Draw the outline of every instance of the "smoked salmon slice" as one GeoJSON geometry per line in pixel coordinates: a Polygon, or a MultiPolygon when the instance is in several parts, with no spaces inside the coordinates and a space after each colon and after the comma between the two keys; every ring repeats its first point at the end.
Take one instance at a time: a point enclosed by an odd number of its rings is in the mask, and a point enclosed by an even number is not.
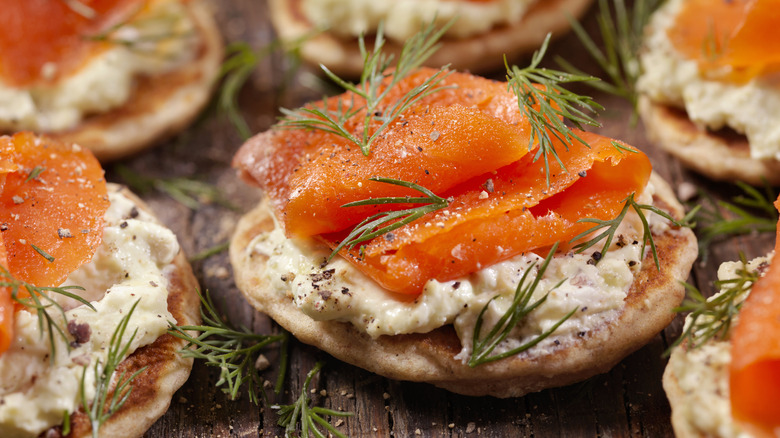
{"type": "MultiPolygon", "coordinates": [[[[3,266],[15,280],[24,281],[36,286],[58,286],[74,270],[91,259],[102,239],[103,217],[109,205],[103,171],[96,159],[87,149],[72,145],[67,145],[46,137],[39,137],[27,132],[8,137],[0,137],[0,150],[5,151],[2,162],[12,163],[16,170],[3,173],[4,181],[0,195],[0,232],[2,239],[3,266]]],[[[2,309],[0,313],[6,314],[8,309],[2,309]]],[[[0,297],[0,303],[8,300],[0,297]]]]}
{"type": "MultiPolygon", "coordinates": [[[[647,156],[596,134],[574,130],[585,141],[566,145],[551,134],[561,163],[551,158],[549,184],[544,161],[529,152],[531,126],[521,113],[516,96],[505,84],[462,73],[451,73],[440,85],[447,88],[426,96],[381,133],[366,156],[357,144],[344,137],[318,129],[272,129],[249,140],[238,152],[233,162],[244,179],[265,189],[288,236],[314,237],[337,249],[354,225],[380,212],[409,208],[411,204],[387,204],[344,207],[346,203],[374,198],[420,196],[412,188],[370,180],[375,177],[389,178],[417,184],[450,201],[448,206],[356,247],[342,247],[340,254],[386,289],[403,294],[419,294],[428,279],[448,281],[527,251],[541,250],[557,242],[566,242],[592,226],[578,221],[583,218],[612,219],[620,212],[628,195],[639,195],[647,183],[652,169],[647,156]]],[[[395,101],[439,71],[422,68],[389,91],[387,102],[395,101]]],[[[336,111],[351,102],[359,109],[365,103],[349,92],[309,105],[313,108],[336,111]]],[[[348,119],[344,127],[351,132],[362,132],[365,113],[348,119]]],[[[370,121],[373,131],[380,125],[378,121],[370,121]]]]}
{"type": "MultiPolygon", "coordinates": [[[[244,179],[263,188],[273,201],[287,233],[302,236],[339,231],[382,209],[369,207],[347,210],[340,208],[343,204],[372,197],[416,195],[411,189],[368,181],[371,176],[394,178],[416,183],[436,192],[442,192],[471,178],[516,161],[528,152],[530,132],[519,111],[516,97],[507,88],[506,84],[453,71],[440,85],[449,88],[432,94],[422,100],[395,123],[372,145],[370,155],[366,157],[356,145],[345,138],[318,130],[286,129],[273,129],[252,138],[239,151],[233,161],[244,179]]],[[[393,102],[439,70],[424,68],[406,79],[388,94],[386,101],[393,102]]],[[[345,94],[327,100],[324,105],[334,111],[340,103],[362,105],[360,98],[345,94]]],[[[362,113],[350,119],[349,128],[362,131],[362,113]]]]}
{"type": "Polygon", "coordinates": [[[0,0],[0,75],[3,83],[19,87],[42,81],[47,82],[66,76],[82,67],[90,57],[106,49],[109,44],[91,38],[121,23],[144,6],[146,0],[82,0],[74,1],[56,0],[0,0]]]}
{"type": "Polygon", "coordinates": [[[675,47],[688,58],[696,60],[707,75],[714,78],[721,78],[733,81],[746,81],[760,75],[780,69],[780,8],[775,0],[688,0],[684,4],[674,23],[668,30],[668,34],[675,47]]]}
{"type": "MultiPolygon", "coordinates": [[[[585,217],[609,220],[618,215],[624,204],[625,198],[632,193],[640,194],[647,183],[652,169],[648,159],[643,153],[621,151],[612,144],[612,140],[592,133],[578,132],[589,146],[576,141],[567,151],[561,144],[559,155],[567,171],[557,163],[551,164],[551,172],[557,176],[548,187],[544,175],[544,164],[541,160],[533,161],[530,155],[513,164],[475,178],[443,195],[453,197],[447,208],[428,215],[392,233],[392,238],[378,237],[363,247],[341,249],[340,253],[385,288],[399,293],[418,294],[429,279],[448,281],[461,277],[524,252],[551,246],[557,242],[566,242],[589,228],[590,224],[576,222],[585,217]]],[[[336,248],[346,233],[335,233],[321,237],[332,248],[336,248]]]]}
{"type": "MultiPolygon", "coordinates": [[[[733,417],[745,425],[758,436],[776,436],[780,427],[780,263],[777,258],[780,254],[780,228],[778,228],[774,259],[767,271],[752,287],[751,292],[741,308],[738,321],[731,336],[730,394],[733,417]]],[[[780,209],[780,197],[775,203],[775,207],[780,209]]]]}

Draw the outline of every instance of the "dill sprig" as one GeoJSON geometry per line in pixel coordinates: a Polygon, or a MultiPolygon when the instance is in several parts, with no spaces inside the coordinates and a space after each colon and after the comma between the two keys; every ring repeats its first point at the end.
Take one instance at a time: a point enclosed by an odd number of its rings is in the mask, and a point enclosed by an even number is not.
{"type": "Polygon", "coordinates": [[[423,30],[406,41],[393,68],[394,55],[386,55],[383,51],[384,44],[383,29],[381,23],[377,31],[373,51],[369,52],[366,47],[364,37],[359,37],[359,45],[364,64],[359,84],[355,84],[342,79],[323,65],[322,70],[329,78],[349,92],[365,101],[365,105],[359,105],[353,96],[347,105],[341,96],[335,110],[328,109],[325,98],[321,107],[315,105],[292,110],[281,108],[284,118],[278,126],[287,129],[317,129],[341,136],[359,146],[364,155],[368,155],[373,141],[405,111],[422,98],[449,87],[438,86],[450,73],[445,66],[418,86],[414,88],[392,104],[386,105],[385,99],[392,89],[423,64],[438,48],[436,43],[446,31],[451,22],[436,31],[433,21],[423,30]],[[352,133],[346,122],[361,112],[364,114],[362,132],[352,133]],[[380,126],[371,133],[373,120],[381,122],[380,126]]]}
{"type": "Polygon", "coordinates": [[[216,386],[227,386],[222,390],[233,400],[237,399],[240,387],[247,384],[250,402],[259,405],[258,393],[264,394],[263,381],[255,365],[257,357],[261,349],[275,342],[281,342],[282,348],[279,373],[275,388],[276,394],[281,391],[286,371],[287,357],[287,347],[289,336],[287,332],[276,335],[264,335],[252,333],[247,327],[237,330],[219,315],[208,292],[204,296],[198,291],[202,306],[201,313],[203,324],[192,326],[180,326],[170,323],[168,333],[189,343],[181,352],[182,356],[203,360],[210,366],[214,366],[220,368],[220,376],[216,386]],[[193,337],[188,331],[198,332],[197,337],[193,337]]]}
{"type": "Polygon", "coordinates": [[[553,136],[563,143],[567,149],[575,139],[581,142],[586,143],[566,125],[563,119],[568,119],[577,129],[582,129],[583,125],[596,126],[601,125],[587,113],[594,113],[604,108],[589,97],[576,94],[563,88],[561,84],[580,82],[599,81],[595,77],[564,72],[539,67],[548,47],[551,35],[548,34],[539,50],[535,52],[529,67],[521,68],[507,65],[507,78],[508,86],[516,94],[520,111],[531,124],[531,136],[529,142],[529,151],[537,144],[539,145],[533,160],[544,159],[547,184],[550,183],[549,159],[550,155],[565,169],[553,144],[553,136]]]}
{"type": "Polygon", "coordinates": [[[668,353],[673,348],[684,343],[689,348],[696,348],[706,343],[711,339],[727,339],[734,317],[738,314],[746,295],[760,276],[759,272],[749,270],[744,254],[740,254],[740,261],[742,266],[735,271],[735,278],[715,281],[714,284],[721,292],[708,299],[693,285],[684,283],[687,292],[686,299],[681,306],[674,309],[677,313],[689,312],[690,321],[682,335],[670,346],[668,353]]]}
{"type": "Polygon", "coordinates": [[[714,241],[730,236],[743,235],[758,232],[775,232],[778,220],[778,211],[774,208],[773,201],[776,197],[771,186],[766,184],[763,192],[743,182],[735,182],[744,193],[732,198],[731,202],[723,201],[715,201],[711,196],[705,196],[695,216],[698,225],[697,229],[700,255],[706,262],[707,249],[714,241]]]}
{"type": "Polygon", "coordinates": [[[210,257],[223,252],[227,250],[230,245],[230,241],[226,241],[215,245],[191,256],[187,260],[192,263],[204,260],[210,257]]]}
{"type": "Polygon", "coordinates": [[[327,260],[329,261],[343,248],[352,248],[360,243],[390,232],[416,220],[428,213],[446,208],[449,204],[449,200],[438,196],[428,189],[417,184],[396,179],[380,177],[371,177],[370,180],[410,188],[420,192],[427,196],[419,197],[395,197],[373,198],[352,202],[342,205],[342,207],[348,207],[368,205],[401,204],[422,204],[420,206],[399,210],[378,213],[367,218],[355,226],[345,239],[333,250],[327,260]]]}
{"type": "Polygon", "coordinates": [[[125,370],[119,375],[112,392],[111,390],[113,378],[118,366],[124,359],[137,333],[137,327],[126,342],[122,343],[129,321],[140,299],[132,305],[129,311],[120,321],[111,337],[105,363],[98,360],[94,363],[95,387],[96,395],[91,404],[87,401],[85,386],[87,367],[84,367],[80,384],[80,394],[83,409],[89,418],[92,429],[92,438],[99,438],[99,428],[115,413],[122,407],[129,397],[132,391],[131,382],[149,367],[143,367],[127,377],[125,370]]]}
{"type": "Polygon", "coordinates": [[[12,300],[35,312],[38,320],[40,335],[48,337],[50,349],[50,359],[53,363],[56,356],[56,336],[63,338],[66,349],[70,348],[70,340],[63,327],[67,325],[67,319],[64,309],[54,300],[48,294],[55,293],[73,299],[95,311],[94,306],[88,301],[72,291],[85,289],[79,286],[43,287],[35,286],[29,283],[15,279],[4,266],[0,266],[0,288],[10,288],[12,300]],[[51,309],[60,314],[63,322],[59,324],[55,317],[50,313],[51,309]],[[26,290],[29,297],[20,297],[20,291],[26,290]]]}
{"type": "Polygon", "coordinates": [[[318,373],[325,364],[319,360],[308,374],[303,385],[301,393],[297,400],[291,405],[274,405],[270,408],[278,410],[277,414],[279,415],[278,425],[285,427],[285,437],[294,437],[298,428],[298,423],[300,423],[301,437],[307,437],[311,434],[319,438],[325,438],[326,434],[321,431],[318,426],[324,427],[328,431],[328,436],[332,435],[341,438],[346,438],[346,436],[340,432],[332,425],[325,420],[322,416],[327,415],[344,417],[354,415],[350,412],[343,412],[316,406],[310,408],[309,387],[314,376],[318,373]]]}
{"type": "Polygon", "coordinates": [[[471,355],[468,362],[469,367],[474,367],[482,364],[499,360],[518,354],[531,348],[549,336],[570,317],[576,312],[577,308],[575,308],[544,332],[519,346],[499,354],[491,355],[495,348],[506,339],[515,327],[532,311],[545,302],[550,292],[561,285],[565,279],[549,289],[545,295],[532,303],[529,303],[558,247],[557,242],[551,249],[530,284],[525,284],[536,263],[531,264],[523,274],[517,287],[511,304],[508,309],[499,319],[490,331],[484,337],[480,338],[484,321],[484,316],[491,302],[499,297],[498,295],[492,298],[482,309],[477,318],[474,330],[471,355]]]}
{"type": "MultiPolygon", "coordinates": [[[[625,0],[611,0],[616,14],[613,16],[607,0],[599,0],[599,10],[598,23],[603,45],[603,49],[595,42],[581,24],[572,18],[569,20],[573,30],[587,51],[606,75],[609,81],[592,82],[588,84],[599,90],[627,99],[634,109],[631,120],[632,125],[636,123],[638,97],[635,85],[641,73],[641,67],[638,57],[639,50],[642,43],[643,31],[651,16],[663,0],[636,0],[631,8],[626,7],[625,0]]],[[[577,74],[585,74],[577,68],[567,61],[560,57],[555,60],[567,71],[577,74]]]]}
{"type": "MultiPolygon", "coordinates": [[[[584,218],[577,221],[579,223],[593,223],[595,225],[571,239],[570,243],[577,241],[593,233],[604,230],[589,240],[575,245],[576,252],[582,252],[595,245],[600,241],[605,240],[604,244],[600,253],[603,254],[609,249],[617,230],[630,209],[632,209],[638,216],[643,226],[642,247],[641,252],[643,255],[647,244],[649,243],[656,267],[660,271],[660,264],[655,243],[651,232],[647,218],[643,211],[644,210],[657,214],[670,221],[674,226],[683,227],[689,227],[692,225],[687,221],[687,217],[681,221],[676,220],[668,213],[652,205],[642,204],[637,203],[634,199],[634,192],[621,201],[624,205],[619,214],[614,218],[610,220],[603,220],[595,218],[584,218]]],[[[593,261],[599,262],[598,258],[593,261]]]]}
{"type": "Polygon", "coordinates": [[[233,207],[215,185],[194,179],[178,177],[168,178],[158,178],[142,175],[133,171],[124,165],[119,164],[114,166],[114,169],[134,192],[141,194],[145,194],[153,190],[163,193],[192,210],[197,210],[203,203],[215,203],[232,209],[233,207]]]}

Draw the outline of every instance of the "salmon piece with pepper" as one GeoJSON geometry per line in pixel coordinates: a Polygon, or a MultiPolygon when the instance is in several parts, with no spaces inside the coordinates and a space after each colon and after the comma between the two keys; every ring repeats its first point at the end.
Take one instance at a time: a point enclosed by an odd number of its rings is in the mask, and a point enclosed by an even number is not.
{"type": "MultiPolygon", "coordinates": [[[[652,168],[647,156],[640,152],[630,152],[616,148],[611,139],[582,131],[579,136],[589,144],[574,142],[567,151],[561,144],[559,155],[566,171],[557,162],[551,163],[551,172],[556,176],[547,187],[542,160],[533,161],[530,155],[513,164],[473,179],[444,194],[453,198],[447,208],[428,215],[393,232],[391,237],[379,237],[362,246],[340,250],[341,254],[385,288],[399,293],[418,294],[429,279],[450,281],[525,252],[548,247],[557,242],[565,242],[590,228],[593,224],[576,222],[583,218],[611,219],[618,215],[627,196],[634,193],[638,196],[648,182],[652,168]]],[[[321,239],[334,249],[344,239],[346,232],[323,235],[321,239]]]]}
{"type": "MultiPolygon", "coordinates": [[[[0,150],[4,151],[0,168],[17,170],[3,172],[4,179],[0,193],[0,233],[2,237],[2,266],[13,279],[41,287],[58,286],[78,267],[89,261],[102,240],[103,216],[109,205],[103,171],[96,159],[87,149],[62,143],[46,137],[38,137],[25,131],[10,137],[0,137],[0,150]]],[[[5,305],[0,312],[7,316],[11,290],[5,288],[0,294],[0,305],[5,305]]],[[[12,327],[12,323],[4,316],[2,331],[6,334],[12,327]]]]}

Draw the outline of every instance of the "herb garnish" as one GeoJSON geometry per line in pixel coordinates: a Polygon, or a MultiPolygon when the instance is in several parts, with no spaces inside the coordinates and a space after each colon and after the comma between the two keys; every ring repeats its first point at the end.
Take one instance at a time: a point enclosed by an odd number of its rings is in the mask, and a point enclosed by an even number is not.
{"type": "Polygon", "coordinates": [[[198,291],[202,306],[201,311],[203,325],[187,326],[180,326],[170,323],[168,333],[189,343],[181,352],[183,357],[191,357],[204,360],[206,364],[220,368],[220,377],[215,386],[227,385],[223,390],[234,401],[242,384],[247,384],[250,401],[257,405],[261,402],[257,394],[263,391],[262,380],[255,366],[256,356],[261,349],[274,342],[281,342],[282,348],[279,373],[275,388],[276,394],[281,391],[286,371],[287,355],[287,347],[289,335],[286,331],[276,335],[262,335],[253,333],[245,327],[240,330],[234,328],[218,314],[208,291],[204,296],[198,291]],[[190,335],[187,331],[198,331],[197,338],[190,335]]]}
{"type": "Polygon", "coordinates": [[[582,129],[583,125],[600,126],[598,122],[585,112],[593,113],[604,108],[587,96],[578,95],[563,88],[560,84],[576,82],[598,81],[598,78],[586,75],[578,75],[539,67],[548,47],[551,35],[548,34],[539,50],[535,52],[529,66],[524,68],[507,65],[507,77],[508,87],[513,90],[518,99],[519,109],[529,122],[532,130],[529,142],[529,152],[538,142],[538,148],[534,157],[534,161],[544,157],[547,186],[550,182],[549,158],[551,154],[565,170],[564,166],[556,152],[551,134],[563,143],[567,149],[574,139],[586,143],[564,123],[563,118],[568,119],[577,129],[582,129]]]}
{"type": "Polygon", "coordinates": [[[767,183],[763,193],[757,189],[745,183],[737,181],[736,185],[745,193],[732,198],[731,202],[723,201],[716,201],[709,196],[705,196],[706,203],[702,202],[696,214],[699,248],[699,254],[705,262],[708,254],[707,249],[713,241],[729,236],[742,235],[757,232],[772,232],[776,230],[778,219],[778,213],[773,204],[773,200],[777,198],[771,186],[767,183]],[[725,216],[722,209],[729,213],[725,216]]]}
{"type": "Polygon", "coordinates": [[[56,356],[56,347],[55,336],[59,335],[65,342],[66,348],[70,348],[68,336],[62,327],[68,324],[64,309],[47,294],[56,293],[75,300],[91,309],[96,310],[89,301],[70,291],[85,289],[79,286],[40,287],[15,279],[5,267],[0,266],[0,288],[10,288],[12,300],[35,312],[37,316],[41,336],[47,334],[50,346],[50,359],[53,363],[56,356]],[[54,309],[62,316],[64,324],[60,325],[49,312],[50,307],[54,309]],[[20,297],[20,290],[26,290],[29,295],[28,297],[20,297]]]}
{"type": "Polygon", "coordinates": [[[468,363],[471,368],[482,364],[499,360],[518,354],[531,348],[546,338],[576,312],[578,308],[575,308],[544,332],[519,346],[499,354],[491,355],[495,348],[508,337],[512,331],[526,316],[540,305],[545,302],[550,292],[561,285],[565,279],[549,289],[545,295],[531,304],[529,303],[558,247],[558,242],[552,247],[531,283],[526,286],[526,280],[536,264],[535,262],[526,269],[517,287],[511,305],[484,338],[480,338],[484,321],[484,316],[491,302],[499,297],[498,295],[492,298],[482,309],[478,316],[474,329],[472,344],[472,351],[468,363]]]}
{"type": "Polygon", "coordinates": [[[228,208],[234,208],[225,198],[215,185],[194,179],[178,177],[170,178],[158,178],[142,175],[131,170],[126,166],[119,164],[114,166],[114,169],[134,192],[144,194],[152,190],[156,190],[167,195],[192,210],[198,209],[202,203],[217,203],[228,208]]]}
{"type": "Polygon", "coordinates": [[[437,49],[436,43],[452,22],[437,31],[432,22],[425,29],[405,42],[394,68],[390,68],[393,63],[393,56],[384,54],[382,50],[384,45],[383,28],[381,23],[377,31],[373,51],[368,53],[363,35],[358,39],[364,66],[358,85],[344,80],[324,66],[320,67],[328,77],[346,90],[353,93],[348,103],[344,103],[344,98],[340,96],[336,110],[328,110],[325,98],[321,107],[316,106],[304,107],[295,110],[281,109],[285,117],[278,126],[289,129],[317,129],[343,137],[359,146],[364,155],[368,155],[373,141],[406,110],[422,98],[446,88],[437,86],[450,74],[446,66],[390,105],[386,106],[384,100],[393,88],[424,63],[437,49]],[[361,112],[364,114],[362,132],[352,133],[346,122],[361,112]],[[378,121],[382,124],[371,133],[372,121],[378,121]],[[357,101],[365,101],[360,106],[357,101]]]}
{"type": "Polygon", "coordinates": [[[122,407],[129,397],[132,390],[131,383],[137,376],[149,367],[143,367],[127,377],[124,370],[118,377],[114,388],[111,392],[113,377],[119,365],[125,357],[137,333],[137,327],[123,345],[122,341],[130,319],[140,300],[139,298],[132,306],[129,311],[120,321],[111,337],[105,364],[98,360],[94,363],[95,387],[96,395],[91,404],[87,401],[85,386],[87,367],[84,367],[80,384],[80,395],[82,402],[82,406],[90,421],[92,428],[92,438],[99,438],[99,428],[115,413],[122,407]]]}
{"type": "Polygon", "coordinates": [[[36,178],[42,173],[46,170],[46,168],[41,166],[35,166],[30,172],[28,176],[25,181],[25,183],[26,183],[36,178]]]}
{"type": "Polygon", "coordinates": [[[333,410],[316,406],[310,408],[309,387],[312,379],[321,369],[325,363],[319,360],[307,375],[299,397],[292,405],[272,405],[271,408],[278,410],[277,414],[279,415],[278,425],[285,427],[285,437],[292,437],[296,433],[299,421],[301,425],[301,437],[308,437],[310,433],[319,438],[325,438],[326,435],[318,429],[318,425],[324,427],[329,433],[341,438],[346,438],[346,436],[337,430],[332,425],[322,418],[322,415],[340,416],[352,416],[353,413],[333,410]]]}
{"type": "Polygon", "coordinates": [[[632,193],[622,201],[624,205],[620,213],[614,218],[610,220],[603,220],[595,218],[586,218],[578,220],[577,223],[594,223],[595,225],[571,239],[572,243],[585,237],[590,234],[603,229],[600,234],[587,241],[579,243],[575,246],[576,252],[580,253],[596,244],[602,240],[606,240],[600,253],[604,254],[609,248],[616,232],[631,207],[635,211],[643,225],[642,247],[641,254],[644,254],[646,246],[649,243],[656,267],[660,271],[660,263],[658,258],[656,246],[650,230],[648,221],[643,211],[644,210],[655,213],[670,221],[674,225],[680,227],[691,227],[687,216],[681,221],[676,220],[668,213],[654,206],[645,204],[638,204],[634,199],[634,193],[632,193]]]}
{"type": "Polygon", "coordinates": [[[411,188],[420,192],[426,197],[396,197],[372,198],[345,204],[341,207],[349,207],[367,205],[402,204],[424,204],[419,206],[405,209],[378,213],[367,218],[355,226],[346,238],[332,251],[327,260],[329,261],[343,248],[352,248],[360,243],[387,233],[414,221],[427,214],[445,208],[449,205],[450,200],[438,196],[428,189],[417,184],[396,179],[379,177],[373,177],[369,180],[411,188]]]}
{"type": "MultiPolygon", "coordinates": [[[[615,11],[615,19],[612,15],[607,0],[599,0],[600,15],[598,19],[599,28],[604,49],[600,49],[580,23],[573,19],[569,20],[573,30],[592,57],[606,74],[609,81],[592,82],[588,84],[599,90],[627,99],[634,109],[631,120],[632,125],[636,123],[638,97],[635,85],[641,73],[641,67],[638,57],[639,50],[642,42],[644,28],[653,13],[663,0],[636,0],[629,12],[624,0],[612,0],[615,11]]],[[[572,73],[583,74],[583,72],[559,56],[556,60],[563,68],[572,73]]]]}
{"type": "Polygon", "coordinates": [[[686,299],[681,306],[674,309],[677,313],[689,312],[690,321],[682,335],[670,347],[667,353],[673,348],[683,343],[690,348],[696,348],[704,344],[711,339],[726,339],[730,330],[734,316],[738,314],[744,300],[743,299],[760,276],[759,272],[749,270],[744,254],[740,254],[740,261],[742,266],[735,271],[736,276],[731,279],[714,281],[714,286],[722,291],[709,299],[705,298],[695,286],[684,283],[687,291],[686,299]]]}

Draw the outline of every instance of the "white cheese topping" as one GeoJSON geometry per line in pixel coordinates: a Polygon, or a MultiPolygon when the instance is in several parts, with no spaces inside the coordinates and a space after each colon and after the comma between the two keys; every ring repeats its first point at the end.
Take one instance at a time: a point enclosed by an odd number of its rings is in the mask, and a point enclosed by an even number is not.
{"type": "MultiPolygon", "coordinates": [[[[690,426],[703,435],[717,437],[748,437],[733,420],[731,415],[729,381],[729,365],[731,361],[731,347],[729,339],[710,340],[699,348],[683,350],[678,347],[671,356],[668,365],[677,378],[680,389],[683,393],[683,399],[675,405],[675,410],[680,409],[690,426]]],[[[744,268],[742,262],[726,262],[721,265],[718,271],[718,278],[722,281],[737,278],[737,270],[744,268]]],[[[772,256],[760,257],[748,262],[747,267],[748,271],[755,271],[762,265],[770,263],[772,256]]],[[[687,317],[685,323],[686,328],[691,324],[691,319],[687,317]]],[[[732,322],[732,327],[738,319],[738,314],[732,322]]],[[[708,322],[706,314],[701,321],[708,322]]],[[[714,299],[720,294],[716,294],[708,300],[714,299]]],[[[743,294],[742,299],[746,298],[748,294],[743,294]]]]}
{"type": "Polygon", "coordinates": [[[757,77],[743,84],[704,79],[696,62],[685,58],[674,47],[667,35],[667,30],[673,23],[685,0],[669,0],[653,15],[645,41],[645,47],[640,59],[643,72],[638,81],[638,89],[655,101],[686,109],[689,119],[698,125],[715,130],[728,127],[746,135],[750,144],[751,156],[757,159],[780,159],[780,83],[777,75],[757,77]]]}
{"type": "Polygon", "coordinates": [[[476,2],[461,0],[399,0],[387,1],[365,0],[303,0],[302,4],[304,13],[309,20],[317,26],[348,37],[356,37],[362,34],[370,34],[375,32],[380,22],[383,22],[385,36],[390,39],[402,42],[416,34],[434,19],[438,25],[442,25],[457,17],[457,21],[447,30],[447,36],[463,38],[487,32],[494,27],[518,22],[536,0],[495,0],[487,2],[476,2]]]}
{"type": "MultiPolygon", "coordinates": [[[[392,293],[382,288],[342,258],[336,258],[322,269],[321,264],[331,251],[314,240],[287,239],[278,225],[274,230],[257,236],[247,249],[249,253],[262,254],[269,257],[264,275],[268,284],[275,292],[288,297],[303,313],[316,320],[333,320],[349,322],[372,337],[410,333],[424,333],[447,324],[453,324],[463,347],[459,357],[465,361],[470,354],[471,339],[477,318],[483,307],[489,303],[483,327],[492,327],[510,305],[520,278],[530,268],[528,283],[532,280],[544,258],[532,253],[523,254],[455,280],[443,282],[430,280],[417,298],[392,293]]],[[[531,313],[499,349],[506,350],[547,330],[573,309],[578,309],[554,334],[534,348],[549,348],[560,343],[560,338],[583,336],[618,316],[636,273],[641,269],[641,244],[635,236],[641,236],[642,226],[636,214],[626,217],[616,235],[623,235],[597,264],[593,263],[593,253],[599,245],[581,254],[570,253],[557,256],[552,260],[533,296],[534,302],[550,291],[547,300],[531,313]],[[558,288],[551,288],[562,281],[558,288]]],[[[651,203],[653,188],[648,185],[639,202],[651,203]]],[[[668,226],[650,213],[653,228],[668,226]]]]}
{"type": "MultiPolygon", "coordinates": [[[[79,388],[85,364],[87,368],[85,383],[87,398],[94,398],[94,363],[99,360],[105,364],[106,351],[116,327],[137,300],[138,304],[129,322],[123,345],[134,331],[138,330],[127,354],[142,346],[150,344],[167,331],[168,321],[174,320],[167,308],[168,284],[166,273],[179,249],[177,241],[172,232],[157,223],[151,216],[136,209],[130,200],[113,192],[110,196],[111,206],[107,212],[103,241],[91,262],[72,273],[65,284],[85,287],[84,297],[94,305],[95,311],[70,299],[59,299],[71,324],[85,324],[89,326],[89,338],[69,349],[61,337],[55,336],[57,355],[50,361],[50,345],[46,333],[40,333],[36,314],[23,309],[16,312],[13,340],[9,350],[0,355],[0,436],[5,438],[37,436],[42,431],[62,423],[64,413],[73,413],[80,405],[79,388]]],[[[62,325],[62,317],[55,311],[49,310],[54,319],[62,325]]]]}
{"type": "MultiPolygon", "coordinates": [[[[0,77],[0,131],[30,130],[48,132],[65,130],[73,127],[89,114],[100,113],[122,105],[130,98],[136,76],[143,74],[153,75],[169,71],[194,57],[197,46],[197,37],[193,22],[187,11],[186,6],[178,1],[152,1],[150,8],[140,13],[135,20],[120,27],[108,37],[117,43],[110,49],[90,59],[83,68],[53,84],[41,84],[26,88],[17,88],[3,83],[0,77]]],[[[50,68],[57,68],[52,64],[45,64],[50,68]]]]}

